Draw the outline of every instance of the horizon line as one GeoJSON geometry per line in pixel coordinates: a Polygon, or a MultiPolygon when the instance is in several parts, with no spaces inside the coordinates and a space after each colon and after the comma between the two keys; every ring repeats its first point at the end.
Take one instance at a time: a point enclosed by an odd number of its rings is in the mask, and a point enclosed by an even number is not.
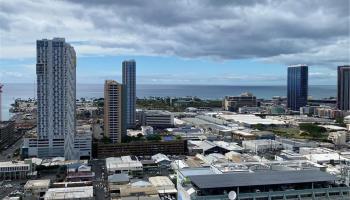
{"type": "MultiPolygon", "coordinates": [[[[179,86],[183,85],[184,86],[257,86],[255,87],[264,86],[288,86],[285,84],[269,84],[263,85],[265,84],[254,85],[246,84],[248,85],[240,84],[194,84],[179,84],[165,83],[167,84],[161,83],[160,84],[154,83],[143,83],[135,85],[150,85],[154,86],[157,85],[172,86],[176,85],[179,86]]],[[[6,84],[27,84],[36,85],[36,83],[22,82],[3,82],[2,85],[3,83],[6,87],[6,84]]],[[[78,83],[75,85],[104,85],[104,83],[78,83]]],[[[338,86],[335,84],[311,84],[307,86],[338,86]]]]}

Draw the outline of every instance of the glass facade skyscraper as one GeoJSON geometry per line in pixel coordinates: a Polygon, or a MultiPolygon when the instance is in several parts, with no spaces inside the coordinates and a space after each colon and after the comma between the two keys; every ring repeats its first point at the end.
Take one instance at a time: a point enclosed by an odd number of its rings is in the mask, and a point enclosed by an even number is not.
{"type": "Polygon", "coordinates": [[[124,128],[133,128],[135,127],[136,119],[136,70],[136,64],[135,60],[130,60],[126,61],[122,61],[122,72],[123,94],[123,98],[124,104],[123,102],[124,112],[123,114],[124,118],[124,128]]]}
{"type": "Polygon", "coordinates": [[[307,104],[308,92],[308,66],[304,65],[294,65],[288,67],[287,94],[287,104],[288,108],[294,111],[299,111],[301,106],[306,106],[307,104]]]}
{"type": "Polygon", "coordinates": [[[350,65],[346,65],[344,66],[339,66],[338,68],[338,72],[337,91],[337,105],[338,109],[348,111],[346,110],[350,110],[350,65]]]}

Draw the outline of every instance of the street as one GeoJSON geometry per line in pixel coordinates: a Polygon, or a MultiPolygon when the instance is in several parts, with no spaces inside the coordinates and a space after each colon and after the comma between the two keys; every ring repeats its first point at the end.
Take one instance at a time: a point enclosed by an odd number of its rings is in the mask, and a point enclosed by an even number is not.
{"type": "Polygon", "coordinates": [[[105,166],[105,161],[103,160],[92,160],[90,161],[91,167],[93,172],[95,172],[95,177],[93,181],[94,192],[95,194],[95,199],[109,199],[109,192],[106,190],[108,190],[107,181],[108,175],[105,166]]]}
{"type": "Polygon", "coordinates": [[[12,159],[13,154],[15,151],[17,149],[21,147],[23,141],[21,137],[23,137],[16,134],[15,137],[20,137],[15,139],[17,140],[17,141],[6,149],[7,150],[2,150],[0,156],[0,161],[11,161],[12,159]]]}
{"type": "Polygon", "coordinates": [[[26,181],[24,180],[2,180],[4,181],[0,181],[0,199],[2,199],[7,196],[11,193],[19,192],[23,192],[23,185],[24,185],[26,181]]]}

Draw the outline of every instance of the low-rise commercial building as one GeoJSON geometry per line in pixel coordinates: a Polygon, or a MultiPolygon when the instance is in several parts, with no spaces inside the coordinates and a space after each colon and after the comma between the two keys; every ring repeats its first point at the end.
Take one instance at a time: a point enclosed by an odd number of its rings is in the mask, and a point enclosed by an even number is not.
{"type": "Polygon", "coordinates": [[[49,179],[45,179],[41,180],[29,180],[24,186],[24,199],[29,200],[33,200],[42,199],[44,196],[47,190],[49,189],[51,182],[49,179]]]}
{"type": "Polygon", "coordinates": [[[279,161],[290,160],[306,160],[306,158],[302,155],[293,151],[289,150],[282,150],[280,154],[275,156],[275,159],[279,161]]]}
{"type": "Polygon", "coordinates": [[[330,174],[317,170],[298,170],[296,171],[264,171],[252,173],[247,173],[243,172],[239,173],[221,174],[195,175],[191,175],[184,179],[180,178],[178,180],[178,198],[184,200],[202,199],[200,200],[212,199],[240,199],[244,200],[259,199],[266,199],[270,198],[279,199],[305,199],[313,199],[317,193],[317,198],[328,199],[349,198],[350,196],[349,187],[336,184],[335,182],[337,178],[330,174]]]}
{"type": "Polygon", "coordinates": [[[348,137],[349,133],[348,133],[345,131],[336,131],[338,132],[333,132],[329,133],[328,139],[332,141],[333,143],[334,144],[339,146],[342,145],[346,145],[347,143],[346,144],[348,137]]]}
{"type": "Polygon", "coordinates": [[[112,185],[110,186],[111,196],[114,198],[127,199],[155,199],[159,199],[157,188],[150,183],[149,182],[140,180],[129,184],[119,185],[112,185]]]}
{"type": "Polygon", "coordinates": [[[76,157],[80,159],[91,159],[92,153],[92,130],[91,125],[80,125],[82,126],[77,126],[76,131],[76,133],[74,139],[74,148],[78,155],[76,157]]]}
{"type": "Polygon", "coordinates": [[[283,149],[283,147],[281,143],[277,141],[273,140],[245,140],[247,141],[243,141],[242,144],[243,148],[252,152],[262,152],[279,150],[283,149]]]}
{"type": "Polygon", "coordinates": [[[115,174],[123,173],[135,175],[142,174],[143,170],[143,166],[141,162],[134,156],[124,156],[120,157],[110,157],[105,159],[106,161],[106,167],[109,174],[112,174],[117,173],[115,174]]]}
{"type": "Polygon", "coordinates": [[[157,190],[159,194],[176,194],[177,192],[177,191],[173,182],[166,176],[157,176],[153,177],[149,177],[149,181],[157,190]]]}
{"type": "Polygon", "coordinates": [[[44,200],[92,200],[94,199],[93,186],[85,186],[81,187],[76,187],[56,188],[50,188],[46,193],[44,197],[44,200]]]}
{"type": "Polygon", "coordinates": [[[271,114],[272,115],[281,115],[286,113],[285,107],[280,105],[273,105],[275,106],[271,106],[267,107],[267,113],[271,114]]]}
{"type": "Polygon", "coordinates": [[[71,182],[76,182],[89,181],[93,181],[94,176],[95,178],[95,173],[90,171],[91,172],[81,172],[77,171],[79,172],[68,172],[66,177],[66,181],[71,182]]]}
{"type": "Polygon", "coordinates": [[[238,109],[238,113],[243,114],[250,114],[259,113],[263,110],[262,109],[261,107],[251,107],[243,106],[245,107],[241,107],[238,109]]]}
{"type": "Polygon", "coordinates": [[[307,147],[317,147],[318,145],[317,143],[313,141],[303,140],[292,139],[279,137],[276,137],[276,141],[282,143],[283,149],[287,150],[296,151],[294,152],[299,152],[300,148],[307,147]]]}
{"type": "Polygon", "coordinates": [[[22,161],[9,161],[7,162],[0,162],[0,180],[7,180],[20,179],[24,179],[28,176],[26,175],[31,172],[31,169],[30,164],[28,164],[22,161]]]}
{"type": "Polygon", "coordinates": [[[124,186],[122,185],[126,185],[129,184],[130,180],[128,174],[127,174],[121,173],[123,174],[115,174],[108,176],[108,186],[110,194],[112,198],[116,198],[120,197],[120,188],[124,186]]]}
{"type": "Polygon", "coordinates": [[[317,109],[316,107],[315,115],[321,118],[335,119],[337,118],[346,116],[350,112],[335,109],[330,107],[318,107],[317,109]]]}
{"type": "Polygon", "coordinates": [[[171,128],[165,129],[171,134],[177,136],[179,136],[184,139],[189,140],[200,140],[206,137],[202,129],[198,128],[195,128],[191,126],[183,126],[181,127],[175,128],[171,128]]]}
{"type": "Polygon", "coordinates": [[[285,122],[271,118],[262,118],[254,115],[244,114],[221,114],[223,115],[219,115],[219,117],[225,120],[232,121],[244,126],[249,127],[253,126],[254,125],[258,125],[268,126],[272,125],[279,126],[285,126],[285,122]]]}
{"type": "Polygon", "coordinates": [[[223,101],[223,106],[224,110],[237,112],[238,111],[240,107],[245,107],[243,106],[250,107],[255,107],[257,106],[257,102],[256,97],[252,95],[253,94],[246,92],[248,93],[243,93],[239,96],[226,96],[223,101]]]}
{"type": "Polygon", "coordinates": [[[171,161],[166,155],[159,153],[157,154],[156,154],[151,157],[154,162],[160,167],[162,168],[166,168],[170,167],[171,161]]]}
{"type": "Polygon", "coordinates": [[[189,141],[189,154],[192,155],[196,155],[197,153],[201,154],[206,155],[213,153],[219,153],[224,154],[228,152],[229,152],[229,150],[218,145],[210,141],[204,140],[206,141],[189,141]]]}
{"type": "Polygon", "coordinates": [[[121,185],[128,184],[130,182],[130,178],[129,178],[128,174],[122,173],[120,174],[115,174],[108,176],[108,184],[111,185],[121,185]]]}
{"type": "Polygon", "coordinates": [[[141,118],[141,122],[140,124],[144,126],[151,126],[155,128],[166,128],[173,127],[174,125],[174,117],[172,113],[167,111],[155,110],[144,110],[146,111],[142,111],[141,118]]]}
{"type": "Polygon", "coordinates": [[[304,148],[300,148],[299,153],[305,157],[309,160],[315,163],[322,164],[338,164],[342,161],[346,159],[340,155],[341,154],[333,150],[326,148],[312,148],[302,147],[304,148]]]}

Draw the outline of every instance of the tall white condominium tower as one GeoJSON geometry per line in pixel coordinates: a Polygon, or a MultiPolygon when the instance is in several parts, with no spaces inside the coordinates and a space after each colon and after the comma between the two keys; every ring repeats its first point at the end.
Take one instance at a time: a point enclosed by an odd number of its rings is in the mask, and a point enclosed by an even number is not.
{"type": "Polygon", "coordinates": [[[52,40],[45,39],[37,41],[37,63],[36,67],[37,79],[38,119],[37,120],[38,142],[38,157],[48,157],[63,156],[68,160],[74,158],[74,136],[76,129],[75,108],[76,110],[76,54],[74,48],[67,43],[66,43],[64,38],[55,38],[52,40]]]}
{"type": "Polygon", "coordinates": [[[133,128],[135,127],[136,117],[135,113],[136,97],[136,64],[135,60],[130,60],[128,61],[123,61],[122,64],[122,70],[123,72],[122,79],[124,90],[123,88],[124,104],[124,112],[123,114],[125,119],[124,120],[126,128],[133,128]]]}

